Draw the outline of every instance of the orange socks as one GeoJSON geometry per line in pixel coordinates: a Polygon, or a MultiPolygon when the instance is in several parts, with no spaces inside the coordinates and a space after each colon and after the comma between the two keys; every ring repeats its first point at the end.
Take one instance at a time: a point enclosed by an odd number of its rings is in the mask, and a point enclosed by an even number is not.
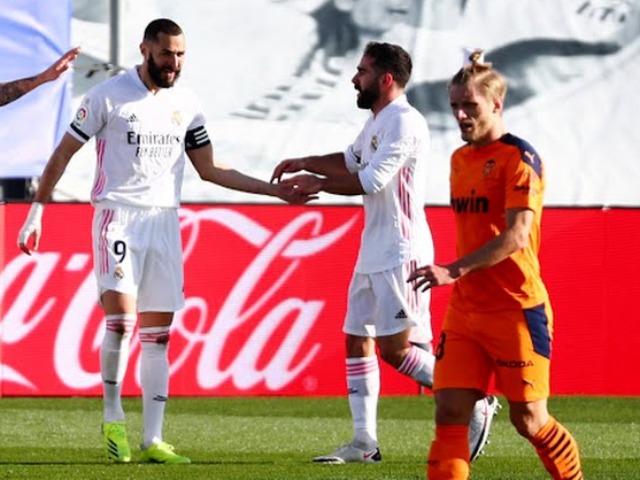
{"type": "Polygon", "coordinates": [[[470,473],[469,461],[470,457],[468,438],[468,425],[436,425],[435,439],[432,443],[428,458],[427,475],[427,480],[468,480],[470,473]]]}
{"type": "Polygon", "coordinates": [[[583,480],[584,478],[581,468],[578,446],[570,432],[553,418],[550,418],[549,422],[530,440],[543,464],[554,480],[583,480]]]}
{"type": "MultiPolygon", "coordinates": [[[[468,425],[436,425],[436,434],[429,453],[427,471],[427,480],[468,480],[470,475],[468,433],[468,425]]],[[[554,480],[585,480],[582,471],[577,443],[569,431],[554,419],[550,418],[549,422],[530,440],[543,464],[554,480]]]]}

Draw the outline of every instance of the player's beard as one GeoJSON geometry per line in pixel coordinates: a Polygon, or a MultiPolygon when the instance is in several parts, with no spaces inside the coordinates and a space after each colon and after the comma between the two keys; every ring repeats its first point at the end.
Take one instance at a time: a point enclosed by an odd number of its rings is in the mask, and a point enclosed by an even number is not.
{"type": "Polygon", "coordinates": [[[360,94],[357,99],[357,106],[362,109],[369,109],[379,100],[380,96],[380,92],[377,83],[365,89],[359,89],[360,94]]]}
{"type": "Polygon", "coordinates": [[[150,77],[155,84],[159,87],[164,88],[168,88],[172,87],[180,76],[180,69],[173,70],[166,68],[159,67],[155,61],[152,54],[149,54],[147,61],[147,71],[150,77]],[[163,76],[163,71],[174,71],[175,75],[173,80],[169,80],[163,76]]]}

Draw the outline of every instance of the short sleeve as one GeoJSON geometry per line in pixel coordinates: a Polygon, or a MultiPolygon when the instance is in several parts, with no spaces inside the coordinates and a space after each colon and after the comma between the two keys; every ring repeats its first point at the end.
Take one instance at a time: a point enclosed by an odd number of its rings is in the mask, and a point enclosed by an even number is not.
{"type": "Polygon", "coordinates": [[[536,210],[542,205],[544,192],[543,166],[540,159],[535,152],[531,152],[527,150],[521,150],[519,154],[515,154],[509,160],[506,165],[506,190],[505,194],[506,202],[506,208],[524,208],[536,210]]]}
{"type": "Polygon", "coordinates": [[[69,127],[68,132],[78,140],[82,142],[86,142],[100,131],[106,123],[107,111],[106,99],[95,90],[88,93],[83,99],[75,114],[75,115],[69,127]]]}

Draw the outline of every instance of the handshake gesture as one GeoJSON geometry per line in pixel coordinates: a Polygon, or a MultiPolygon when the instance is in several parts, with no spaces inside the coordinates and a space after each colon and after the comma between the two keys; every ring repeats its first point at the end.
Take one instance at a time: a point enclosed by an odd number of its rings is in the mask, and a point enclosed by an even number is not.
{"type": "Polygon", "coordinates": [[[281,198],[286,201],[293,204],[304,204],[310,201],[317,199],[322,186],[323,179],[315,175],[306,173],[283,178],[283,174],[305,171],[305,158],[300,158],[296,159],[289,159],[281,161],[275,168],[269,182],[278,184],[282,193],[281,198]]]}

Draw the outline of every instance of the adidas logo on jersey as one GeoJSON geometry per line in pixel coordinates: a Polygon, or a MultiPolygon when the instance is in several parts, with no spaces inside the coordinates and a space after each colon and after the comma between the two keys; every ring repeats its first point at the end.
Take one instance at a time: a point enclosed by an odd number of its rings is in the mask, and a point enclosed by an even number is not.
{"type": "Polygon", "coordinates": [[[405,319],[407,318],[407,314],[406,313],[402,308],[395,316],[394,318],[397,319],[405,319]]]}
{"type": "Polygon", "coordinates": [[[136,113],[133,113],[128,117],[127,122],[130,123],[138,123],[139,121],[139,120],[135,114],[136,113]]]}

